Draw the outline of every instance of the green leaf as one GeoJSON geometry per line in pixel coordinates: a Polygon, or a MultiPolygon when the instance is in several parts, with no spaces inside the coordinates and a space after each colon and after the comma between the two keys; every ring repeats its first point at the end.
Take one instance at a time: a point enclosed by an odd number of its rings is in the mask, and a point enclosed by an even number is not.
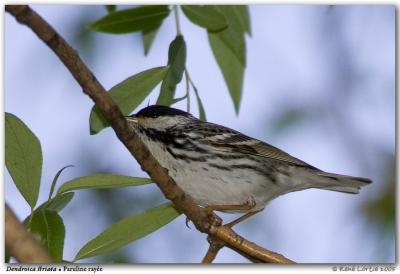
{"type": "MultiPolygon", "coordinates": [[[[90,114],[89,118],[90,134],[93,135],[98,133],[103,129],[109,126],[109,124],[107,120],[104,117],[100,110],[95,106],[93,106],[91,111],[90,114]]],[[[118,105],[117,101],[116,104],[118,105]]]]}
{"type": "Polygon", "coordinates": [[[10,113],[5,113],[5,161],[7,169],[18,189],[30,206],[32,208],[34,208],[37,202],[40,185],[42,164],[42,154],[40,142],[31,130],[16,116],[10,113]]]}
{"type": "Polygon", "coordinates": [[[54,191],[57,181],[63,170],[64,170],[69,167],[73,167],[73,165],[69,165],[67,166],[66,166],[59,170],[55,176],[51,185],[51,188],[49,193],[49,197],[48,199],[50,200],[54,191]]]}
{"type": "Polygon", "coordinates": [[[104,17],[88,26],[91,30],[96,31],[109,33],[116,34],[120,34],[133,32],[140,31],[159,25],[162,20],[169,15],[170,9],[165,5],[149,5],[147,6],[143,6],[136,8],[117,11],[110,13],[104,17]]]}
{"type": "Polygon", "coordinates": [[[173,220],[181,214],[176,210],[172,204],[164,204],[162,206],[148,210],[138,215],[128,217],[112,225],[96,237],[83,246],[76,255],[74,261],[99,255],[110,252],[130,243],[146,236],[159,229],[173,220]]]}
{"type": "MultiPolygon", "coordinates": [[[[128,78],[115,86],[109,91],[110,95],[114,101],[120,108],[123,114],[127,115],[133,111],[150,93],[161,81],[167,73],[168,69],[167,67],[157,67],[139,73],[128,78]]],[[[108,126],[108,122],[106,120],[97,108],[98,107],[93,107],[90,116],[90,128],[91,134],[96,134],[104,128],[108,126]]]]}
{"type": "Polygon", "coordinates": [[[99,174],[95,174],[76,178],[63,184],[58,190],[58,194],[74,190],[83,189],[95,189],[114,188],[119,187],[138,186],[151,183],[151,179],[126,176],[121,175],[107,174],[97,173],[99,174]]]}
{"type": "Polygon", "coordinates": [[[177,86],[175,82],[172,78],[171,75],[170,71],[168,70],[165,77],[162,82],[159,96],[156,103],[157,105],[161,105],[170,106],[170,105],[174,104],[174,99],[176,87],[177,86]]]}
{"type": "Polygon", "coordinates": [[[195,93],[198,105],[199,111],[199,119],[203,121],[206,121],[206,116],[204,107],[200,97],[196,89],[195,92],[195,93]]]}
{"type": "Polygon", "coordinates": [[[163,80],[161,87],[160,94],[157,101],[157,105],[172,105],[174,96],[177,84],[181,82],[185,68],[186,58],[186,44],[184,39],[182,35],[178,35],[171,43],[169,47],[168,58],[168,64],[169,68],[163,80]]]}
{"type": "Polygon", "coordinates": [[[186,57],[186,44],[184,39],[182,35],[178,35],[171,43],[169,48],[168,57],[168,65],[170,66],[169,70],[171,74],[173,80],[177,83],[179,83],[182,79],[185,67],[186,57]]]}
{"type": "Polygon", "coordinates": [[[144,54],[147,55],[150,49],[158,31],[161,25],[161,21],[160,24],[155,27],[147,29],[142,31],[142,38],[144,49],[144,54]]]}
{"type": "Polygon", "coordinates": [[[48,251],[51,256],[56,262],[62,262],[65,233],[65,229],[63,221],[56,211],[44,210],[40,210],[34,214],[30,227],[33,234],[41,243],[48,251]]]}
{"type": "Polygon", "coordinates": [[[208,33],[209,42],[217,62],[222,72],[224,78],[229,90],[231,97],[233,101],[236,113],[238,113],[241,99],[243,82],[244,69],[244,65],[235,57],[233,53],[226,45],[221,38],[220,34],[208,33]]]}
{"type": "Polygon", "coordinates": [[[69,193],[64,193],[56,195],[56,196],[46,203],[43,204],[46,209],[54,211],[59,212],[71,201],[74,195],[74,193],[72,192],[67,192],[69,193]]]}
{"type": "Polygon", "coordinates": [[[116,5],[105,5],[105,7],[107,11],[107,12],[111,13],[115,11],[116,9],[116,5]]]}
{"type": "Polygon", "coordinates": [[[245,32],[251,35],[250,19],[248,7],[247,5],[231,5],[232,8],[237,15],[237,18],[239,22],[241,28],[243,32],[245,32]]]}
{"type": "Polygon", "coordinates": [[[172,105],[179,102],[184,100],[188,98],[188,94],[185,94],[184,96],[177,98],[173,98],[171,102],[171,106],[172,105]]]}
{"type": "Polygon", "coordinates": [[[203,6],[195,5],[182,5],[181,8],[184,13],[189,20],[193,23],[207,29],[207,30],[211,32],[215,32],[220,31],[228,27],[227,21],[222,13],[212,5],[201,5],[203,6]]]}
{"type": "Polygon", "coordinates": [[[228,22],[228,28],[222,31],[215,33],[208,33],[209,41],[216,60],[221,70],[233,101],[236,113],[238,113],[241,99],[244,69],[246,65],[246,54],[245,33],[250,31],[250,25],[247,7],[243,6],[227,5],[214,6],[222,13],[223,13],[228,22]]]}
{"type": "Polygon", "coordinates": [[[231,29],[227,30],[225,30],[215,34],[219,36],[221,40],[229,50],[231,50],[233,54],[233,57],[238,59],[241,64],[245,67],[246,65],[246,47],[244,37],[231,29]]]}
{"type": "Polygon", "coordinates": [[[227,5],[214,6],[222,13],[223,13],[228,22],[228,28],[215,34],[218,35],[227,48],[231,50],[234,55],[240,62],[244,67],[246,64],[246,48],[244,34],[244,30],[241,23],[241,18],[235,6],[227,5]]]}
{"type": "MultiPolygon", "coordinates": [[[[34,210],[33,215],[38,214],[39,211],[43,211],[44,210],[60,212],[72,199],[74,195],[74,192],[66,192],[68,193],[64,193],[57,195],[49,201],[47,201],[42,204],[37,208],[34,210]]],[[[28,215],[23,222],[26,225],[28,225],[31,215],[28,215]]]]}

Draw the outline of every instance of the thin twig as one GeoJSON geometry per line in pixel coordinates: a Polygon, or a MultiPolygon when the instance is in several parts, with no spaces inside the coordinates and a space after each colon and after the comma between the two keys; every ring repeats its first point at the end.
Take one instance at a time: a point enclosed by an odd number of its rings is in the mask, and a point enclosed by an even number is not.
{"type": "Polygon", "coordinates": [[[185,74],[188,80],[197,96],[198,96],[198,92],[197,88],[194,83],[190,75],[188,70],[187,69],[186,67],[185,69],[185,74]]]}
{"type": "Polygon", "coordinates": [[[65,65],[84,91],[95,103],[98,108],[114,130],[117,136],[151,178],[158,186],[166,197],[174,203],[178,210],[182,211],[193,223],[199,231],[212,235],[224,242],[227,246],[258,258],[262,258],[266,261],[280,263],[292,262],[281,255],[280,255],[264,249],[242,238],[229,228],[218,226],[216,216],[197,206],[192,198],[183,191],[168,175],[168,171],[159,164],[139,138],[129,128],[123,115],[110,96],[89,69],[83,62],[77,53],[49,24],[27,5],[6,5],[5,9],[15,17],[17,21],[29,27],[42,40],[49,46],[65,65]]]}
{"type": "Polygon", "coordinates": [[[173,7],[175,19],[176,27],[177,35],[181,35],[181,30],[179,16],[178,6],[176,5],[173,6],[173,7]]]}
{"type": "Polygon", "coordinates": [[[25,263],[49,263],[54,262],[50,256],[44,248],[34,239],[32,234],[22,225],[7,204],[5,206],[5,244],[8,251],[18,262],[25,263]]]}
{"type": "Polygon", "coordinates": [[[190,112],[190,88],[188,75],[186,67],[185,69],[185,76],[186,92],[187,108],[186,112],[190,112]]]}
{"type": "Polygon", "coordinates": [[[210,244],[209,248],[207,252],[202,261],[203,264],[210,263],[212,263],[220,249],[221,249],[225,246],[224,245],[221,241],[210,236],[208,236],[208,240],[210,244]]]}

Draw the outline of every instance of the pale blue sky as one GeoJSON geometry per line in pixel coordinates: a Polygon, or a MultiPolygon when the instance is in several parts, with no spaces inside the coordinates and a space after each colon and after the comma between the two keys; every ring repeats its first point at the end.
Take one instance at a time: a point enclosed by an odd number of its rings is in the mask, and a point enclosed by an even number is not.
{"type": "MultiPolygon", "coordinates": [[[[348,195],[329,191],[311,190],[288,194],[271,202],[263,212],[237,227],[237,231],[250,240],[299,262],[347,262],[392,262],[394,258],[394,239],[387,247],[388,253],[382,257],[376,256],[378,240],[362,216],[361,207],[363,201],[374,198],[383,187],[381,162],[383,156],[374,153],[379,150],[394,154],[395,140],[395,7],[389,5],[341,6],[328,10],[326,6],[304,5],[296,6],[274,5],[251,5],[250,9],[252,30],[252,37],[247,38],[247,63],[240,114],[236,116],[223,79],[211,52],[204,30],[192,24],[181,14],[182,31],[188,46],[187,66],[199,90],[209,121],[230,127],[269,143],[325,171],[372,178],[375,182],[362,190],[360,195],[348,195]],[[276,117],[289,108],[306,110],[308,117],[289,128],[276,134],[273,125],[276,117]]],[[[51,182],[56,172],[64,166],[71,164],[76,166],[63,172],[59,183],[94,172],[112,172],[135,176],[145,176],[111,130],[107,129],[94,136],[89,135],[88,115],[93,104],[55,56],[30,30],[16,23],[15,19],[5,14],[5,110],[20,117],[41,140],[44,159],[40,203],[46,200],[51,182]]],[[[135,73],[166,63],[168,46],[176,34],[172,15],[165,21],[148,56],[144,57],[139,34],[117,36],[95,33],[91,43],[85,46],[76,38],[77,22],[88,23],[104,15],[106,10],[100,6],[33,5],[34,9],[40,14],[77,50],[99,80],[107,89],[135,73]]],[[[206,237],[193,229],[186,229],[184,216],[162,229],[126,248],[135,260],[142,262],[199,262],[207,249],[206,237]]],[[[70,205],[62,212],[67,230],[65,258],[72,259],[81,246],[111,224],[102,214],[106,205],[99,204],[90,191],[78,191],[70,205]]],[[[125,190],[121,203],[125,217],[163,202],[163,198],[154,185],[125,190]],[[155,199],[154,203],[145,205],[148,199],[155,199]]],[[[29,213],[29,209],[5,171],[5,199],[22,219],[29,213]]],[[[222,249],[215,262],[248,262],[244,258],[227,249],[222,249]]],[[[156,102],[158,91],[154,91],[141,106],[156,102]]],[[[193,95],[191,110],[197,115],[197,107],[193,95]]],[[[180,84],[178,94],[184,94],[184,84],[180,84]]],[[[186,102],[175,105],[184,109],[186,102]]]]}

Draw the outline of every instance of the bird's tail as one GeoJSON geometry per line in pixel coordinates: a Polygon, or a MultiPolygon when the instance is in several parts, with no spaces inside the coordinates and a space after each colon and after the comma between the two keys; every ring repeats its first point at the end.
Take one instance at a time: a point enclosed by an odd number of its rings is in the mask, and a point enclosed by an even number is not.
{"type": "Polygon", "coordinates": [[[330,173],[320,171],[315,174],[318,175],[315,179],[318,180],[318,184],[313,184],[313,187],[323,189],[342,192],[355,194],[359,193],[360,188],[371,183],[372,182],[369,178],[355,177],[330,173]]]}

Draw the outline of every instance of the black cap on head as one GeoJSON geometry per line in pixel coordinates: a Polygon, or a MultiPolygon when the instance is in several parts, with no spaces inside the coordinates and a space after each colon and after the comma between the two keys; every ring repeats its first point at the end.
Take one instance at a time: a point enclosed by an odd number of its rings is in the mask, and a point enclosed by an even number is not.
{"type": "Polygon", "coordinates": [[[136,117],[149,118],[156,118],[162,116],[175,116],[179,115],[184,116],[191,116],[190,114],[184,111],[177,109],[165,106],[159,105],[152,105],[142,109],[135,115],[136,117]]]}

